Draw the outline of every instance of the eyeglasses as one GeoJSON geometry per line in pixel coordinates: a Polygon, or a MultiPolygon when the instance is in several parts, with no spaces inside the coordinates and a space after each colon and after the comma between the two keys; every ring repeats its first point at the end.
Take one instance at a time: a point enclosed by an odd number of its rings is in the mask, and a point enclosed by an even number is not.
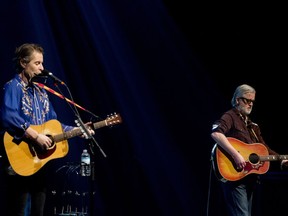
{"type": "Polygon", "coordinates": [[[249,104],[253,103],[254,105],[255,101],[255,100],[248,99],[243,97],[239,97],[239,99],[241,99],[245,104],[249,104]]]}

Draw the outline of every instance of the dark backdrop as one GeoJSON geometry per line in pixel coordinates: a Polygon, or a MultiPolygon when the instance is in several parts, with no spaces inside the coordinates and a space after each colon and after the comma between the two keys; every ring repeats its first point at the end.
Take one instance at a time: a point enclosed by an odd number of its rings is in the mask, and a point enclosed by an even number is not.
{"type": "MultiPolygon", "coordinates": [[[[45,68],[64,81],[68,87],[75,102],[90,112],[79,110],[82,120],[87,121],[96,116],[96,120],[101,120],[115,112],[121,115],[123,122],[116,126],[102,128],[96,131],[95,140],[107,157],[103,155],[97,145],[93,148],[94,178],[84,179],[78,175],[77,165],[83,148],[89,148],[89,143],[76,137],[69,140],[69,152],[66,157],[49,162],[51,181],[47,203],[47,215],[71,209],[74,212],[87,207],[91,215],[161,215],[165,216],[184,215],[224,215],[223,202],[218,186],[210,167],[210,154],[213,143],[210,137],[211,124],[226,110],[230,108],[230,100],[234,90],[239,84],[246,83],[255,87],[258,92],[252,117],[262,128],[264,137],[272,148],[283,154],[288,152],[285,136],[287,130],[286,103],[286,62],[287,38],[284,6],[275,4],[218,4],[168,0],[139,1],[91,0],[37,0],[12,1],[1,1],[0,13],[1,41],[0,61],[1,71],[0,86],[14,75],[12,60],[15,48],[25,42],[40,43],[45,48],[44,64],[45,68]]],[[[285,173],[275,163],[259,189],[260,197],[273,194],[278,197],[285,188],[285,173]]],[[[58,113],[59,120],[73,125],[76,117],[68,104],[63,100],[51,94],[51,98],[58,113]]],[[[262,212],[281,211],[282,203],[270,203],[271,209],[266,205],[266,199],[259,198],[258,203],[262,212]]],[[[47,85],[56,90],[61,90],[66,97],[70,98],[67,89],[62,85],[57,88],[48,81],[47,85]]],[[[0,204],[5,213],[4,197],[0,197],[0,204]]],[[[5,190],[5,184],[1,183],[1,190],[5,190]]]]}

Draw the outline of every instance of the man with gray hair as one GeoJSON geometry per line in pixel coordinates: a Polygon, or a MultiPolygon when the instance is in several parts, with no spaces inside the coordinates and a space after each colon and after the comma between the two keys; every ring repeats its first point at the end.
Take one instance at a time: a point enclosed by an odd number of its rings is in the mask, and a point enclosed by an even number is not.
{"type": "MultiPolygon", "coordinates": [[[[255,100],[256,91],[251,85],[243,84],[236,88],[231,101],[232,107],[231,109],[227,111],[213,124],[211,136],[216,143],[212,152],[217,159],[218,166],[213,163],[213,167],[215,172],[221,181],[221,187],[223,191],[225,201],[227,208],[227,212],[229,216],[252,216],[252,203],[253,195],[259,175],[265,173],[269,168],[269,162],[260,161],[259,157],[257,157],[257,151],[255,152],[248,148],[249,144],[259,144],[259,148],[261,151],[261,155],[274,155],[279,158],[279,154],[274,151],[267,146],[261,134],[259,126],[250,120],[249,115],[251,113],[255,100]],[[251,154],[246,159],[246,155],[251,151],[251,154]],[[252,159],[252,163],[248,162],[252,159]]],[[[286,160],[282,160],[282,165],[288,161],[286,160]]]]}

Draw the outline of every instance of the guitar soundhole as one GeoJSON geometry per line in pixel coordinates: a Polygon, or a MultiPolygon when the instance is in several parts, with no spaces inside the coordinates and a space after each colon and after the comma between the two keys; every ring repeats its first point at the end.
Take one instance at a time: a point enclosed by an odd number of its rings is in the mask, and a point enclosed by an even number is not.
{"type": "Polygon", "coordinates": [[[253,153],[249,156],[249,161],[254,164],[257,164],[259,161],[259,156],[257,154],[253,153]]]}

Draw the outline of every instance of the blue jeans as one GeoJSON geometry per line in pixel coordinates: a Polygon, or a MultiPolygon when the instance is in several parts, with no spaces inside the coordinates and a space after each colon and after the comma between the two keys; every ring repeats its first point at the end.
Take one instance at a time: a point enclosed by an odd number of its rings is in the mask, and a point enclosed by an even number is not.
{"type": "Polygon", "coordinates": [[[229,216],[251,216],[252,214],[252,205],[253,195],[256,188],[257,183],[257,179],[256,176],[246,176],[245,178],[238,181],[230,181],[223,183],[222,181],[221,185],[223,190],[225,202],[226,202],[227,210],[229,216]]]}

